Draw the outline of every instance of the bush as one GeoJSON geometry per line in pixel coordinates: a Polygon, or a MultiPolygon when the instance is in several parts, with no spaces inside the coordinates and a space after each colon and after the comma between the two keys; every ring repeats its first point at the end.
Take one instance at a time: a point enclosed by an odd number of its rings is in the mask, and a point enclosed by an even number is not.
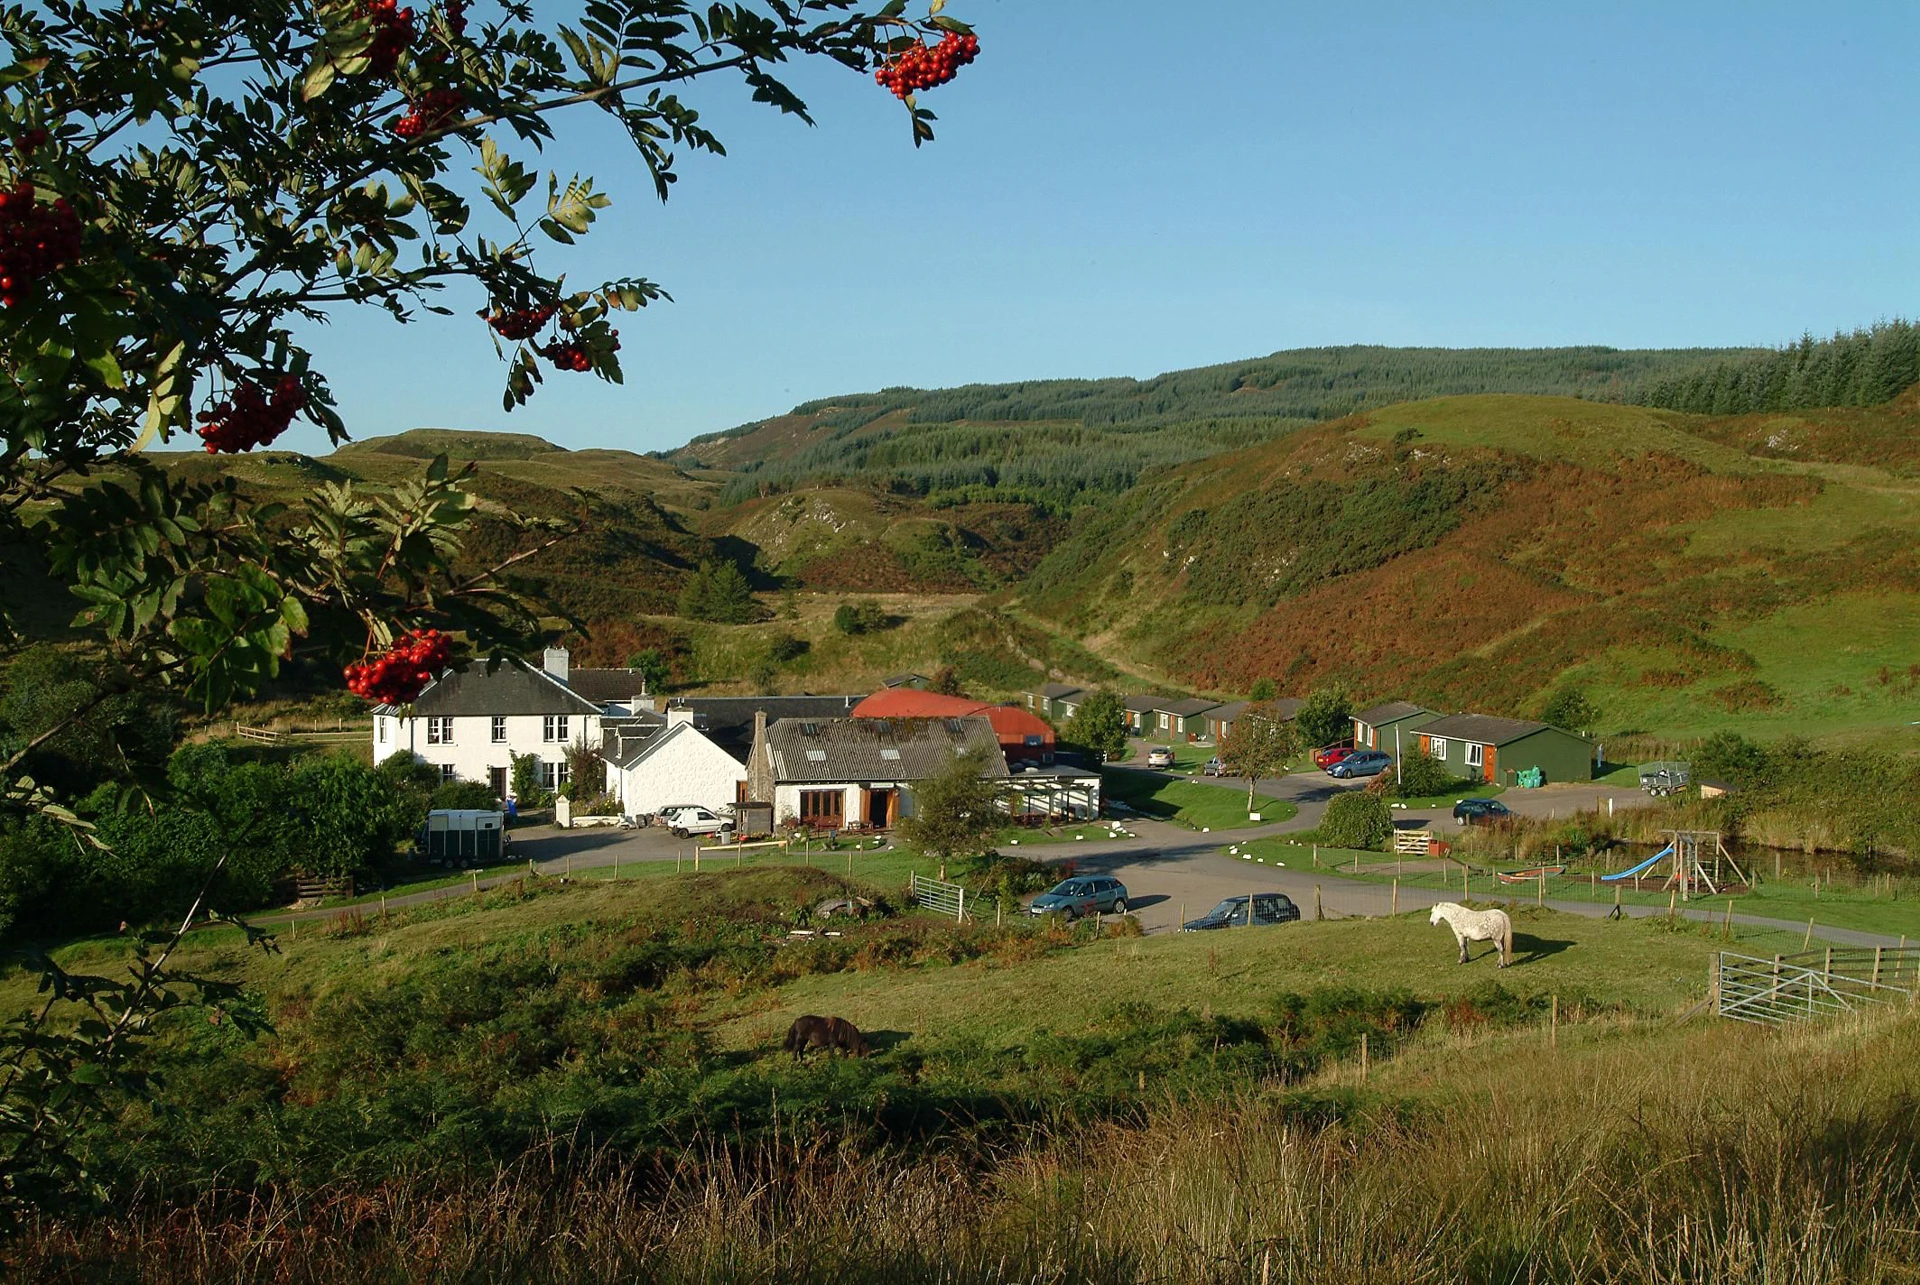
{"type": "Polygon", "coordinates": [[[1384,800],[1368,791],[1354,791],[1341,794],[1329,803],[1318,829],[1321,843],[1333,847],[1356,849],[1375,849],[1382,845],[1393,831],[1391,814],[1384,800]]]}
{"type": "Polygon", "coordinates": [[[731,624],[747,623],[761,618],[761,608],[752,595],[750,583],[739,567],[729,561],[718,564],[703,563],[684,586],[677,603],[679,615],[692,619],[731,624]]]}
{"type": "Polygon", "coordinates": [[[473,781],[451,781],[440,784],[432,793],[429,799],[429,808],[439,810],[493,810],[499,806],[499,801],[487,783],[473,781]]]}
{"type": "Polygon", "coordinates": [[[1443,762],[1427,753],[1404,754],[1398,772],[1390,769],[1373,779],[1383,797],[1403,799],[1435,797],[1472,787],[1472,782],[1454,775],[1443,762]]]}
{"type": "Polygon", "coordinates": [[[852,636],[882,631],[898,623],[897,619],[886,612],[876,601],[869,599],[854,603],[844,603],[837,608],[833,617],[833,625],[840,633],[852,636]]]}

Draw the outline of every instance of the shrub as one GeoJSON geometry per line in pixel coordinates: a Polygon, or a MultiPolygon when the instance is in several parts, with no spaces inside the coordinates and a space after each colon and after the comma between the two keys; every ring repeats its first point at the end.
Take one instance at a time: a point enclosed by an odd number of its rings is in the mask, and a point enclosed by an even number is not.
{"type": "Polygon", "coordinates": [[[1427,753],[1417,752],[1403,755],[1398,772],[1390,769],[1374,779],[1384,797],[1405,799],[1433,797],[1472,787],[1472,782],[1454,775],[1443,762],[1427,753]]]}
{"type": "Polygon", "coordinates": [[[1367,791],[1354,791],[1340,795],[1330,802],[1319,826],[1320,842],[1328,846],[1355,849],[1374,849],[1383,844],[1393,830],[1391,813],[1383,799],[1367,791]]]}
{"type": "Polygon", "coordinates": [[[429,799],[429,807],[433,809],[464,810],[490,810],[496,808],[499,802],[490,786],[483,782],[471,781],[450,781],[442,784],[435,789],[429,799]]]}
{"type": "Polygon", "coordinates": [[[1336,684],[1312,691],[1295,716],[1294,725],[1305,746],[1316,747],[1348,740],[1352,737],[1351,699],[1343,685],[1336,684]]]}
{"type": "Polygon", "coordinates": [[[882,631],[898,623],[897,619],[889,614],[874,600],[867,599],[854,603],[843,603],[836,610],[833,617],[833,625],[840,633],[852,636],[882,631]]]}

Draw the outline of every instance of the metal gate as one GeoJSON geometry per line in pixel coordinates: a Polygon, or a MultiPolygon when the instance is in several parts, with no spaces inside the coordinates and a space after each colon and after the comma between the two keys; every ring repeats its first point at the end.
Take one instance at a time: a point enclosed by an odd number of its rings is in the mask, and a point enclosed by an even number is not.
{"type": "Polygon", "coordinates": [[[915,873],[910,876],[910,891],[915,902],[921,907],[960,921],[966,917],[966,900],[964,887],[958,884],[921,876],[915,873]]]}
{"type": "Polygon", "coordinates": [[[1780,1025],[1852,1012],[1871,1006],[1913,1001],[1920,992],[1920,947],[1877,947],[1869,948],[1833,948],[1765,958],[1720,952],[1716,958],[1714,1007],[1720,1016],[1759,1024],[1780,1025]]]}

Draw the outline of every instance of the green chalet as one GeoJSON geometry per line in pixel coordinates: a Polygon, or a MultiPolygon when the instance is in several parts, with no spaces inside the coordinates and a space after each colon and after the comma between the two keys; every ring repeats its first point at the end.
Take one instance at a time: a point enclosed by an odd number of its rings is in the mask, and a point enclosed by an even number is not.
{"type": "Polygon", "coordinates": [[[1591,780],[1597,751],[1591,739],[1540,722],[1471,714],[1458,714],[1425,722],[1414,735],[1418,743],[1407,747],[1436,757],[1458,776],[1490,783],[1512,784],[1517,773],[1533,768],[1541,768],[1546,783],[1591,780]]]}
{"type": "Polygon", "coordinates": [[[1352,714],[1353,728],[1353,743],[1356,748],[1383,751],[1397,760],[1403,752],[1413,752],[1417,747],[1415,731],[1441,717],[1439,713],[1419,705],[1401,701],[1392,701],[1352,714]]]}

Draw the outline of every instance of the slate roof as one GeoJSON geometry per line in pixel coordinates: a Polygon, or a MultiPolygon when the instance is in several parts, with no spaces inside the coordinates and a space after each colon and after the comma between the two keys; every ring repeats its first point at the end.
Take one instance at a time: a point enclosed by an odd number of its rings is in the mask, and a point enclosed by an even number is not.
{"type": "Polygon", "coordinates": [[[572,668],[567,683],[576,693],[598,704],[625,703],[641,693],[646,684],[638,670],[621,668],[572,668]]]}
{"type": "Polygon", "coordinates": [[[660,734],[668,726],[663,716],[656,714],[602,719],[602,757],[618,769],[630,766],[650,750],[651,746],[663,738],[660,734]]]}
{"type": "Polygon", "coordinates": [[[1283,719],[1290,721],[1295,718],[1305,702],[1300,698],[1278,698],[1270,703],[1283,719]]]}
{"type": "Polygon", "coordinates": [[[1419,728],[1420,735],[1462,740],[1494,745],[1503,745],[1549,728],[1548,724],[1536,721],[1470,714],[1459,714],[1442,718],[1419,728]]]}
{"type": "Polygon", "coordinates": [[[489,675],[484,665],[477,663],[464,672],[449,671],[441,675],[414,700],[413,713],[423,717],[505,716],[509,715],[601,713],[600,705],[577,693],[544,671],[503,663],[489,675]]]}
{"type": "Polygon", "coordinates": [[[1229,723],[1235,720],[1251,706],[1251,702],[1245,701],[1236,701],[1218,705],[1207,713],[1208,720],[1229,723]]]}
{"type": "Polygon", "coordinates": [[[882,680],[883,687],[890,688],[910,687],[930,681],[926,676],[911,672],[907,672],[888,676],[882,680]]]}
{"type": "Polygon", "coordinates": [[[744,762],[752,744],[754,717],[757,711],[765,711],[770,724],[789,718],[821,719],[846,717],[863,696],[858,695],[819,696],[690,697],[674,699],[672,707],[692,710],[700,727],[711,740],[744,762]]]}
{"type": "Polygon", "coordinates": [[[1009,773],[992,725],[983,717],[945,719],[783,719],[769,728],[767,744],[775,782],[782,784],[843,783],[866,781],[918,781],[939,774],[959,752],[978,747],[988,751],[987,776],[1004,779],[1009,773]]]}
{"type": "Polygon", "coordinates": [[[608,732],[605,737],[606,745],[603,756],[614,768],[623,770],[634,766],[676,738],[691,735],[702,735],[701,729],[692,724],[683,723],[668,726],[663,723],[656,726],[632,729],[634,733],[615,741],[616,732],[608,732]]]}
{"type": "Polygon", "coordinates": [[[1048,700],[1060,699],[1080,694],[1085,690],[1077,685],[1050,683],[1042,686],[1037,690],[1037,694],[1048,700]]]}
{"type": "Polygon", "coordinates": [[[1160,698],[1149,696],[1129,696],[1124,698],[1123,704],[1126,710],[1137,713],[1146,713],[1155,711],[1160,708],[1160,698]]]}
{"type": "Polygon", "coordinates": [[[1400,701],[1384,703],[1351,715],[1354,719],[1374,727],[1390,723],[1413,716],[1434,712],[1416,704],[1400,701]]]}

